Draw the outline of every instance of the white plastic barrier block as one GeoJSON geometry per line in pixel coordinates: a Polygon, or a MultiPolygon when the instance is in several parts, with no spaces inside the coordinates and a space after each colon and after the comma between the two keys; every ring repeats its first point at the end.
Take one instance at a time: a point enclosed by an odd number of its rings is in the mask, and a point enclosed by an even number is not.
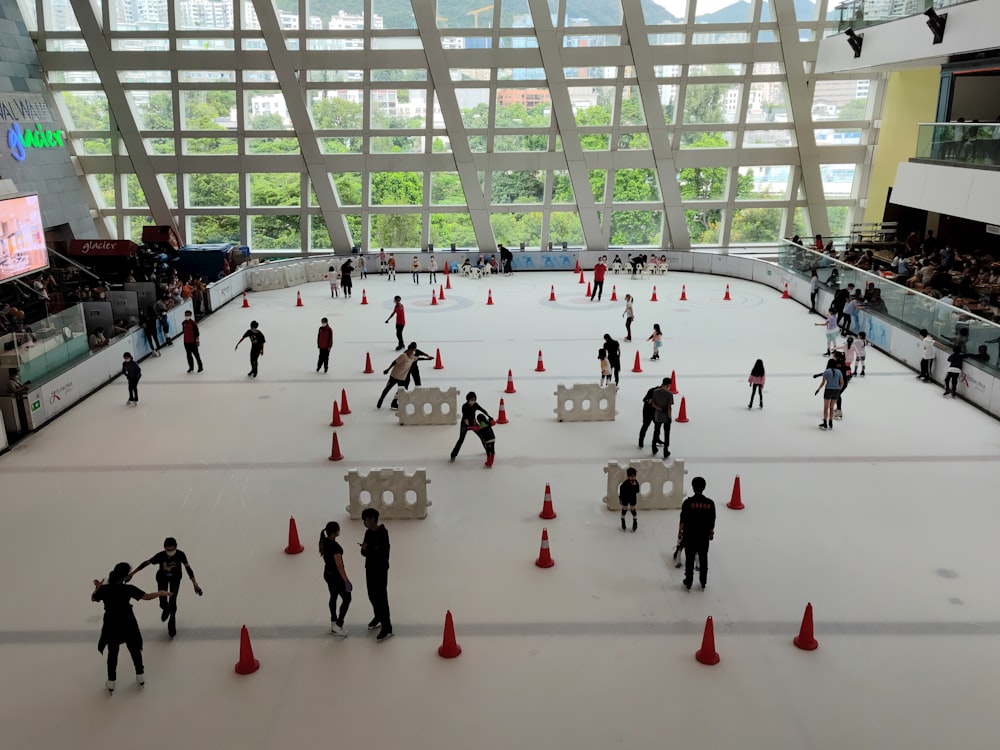
{"type": "Polygon", "coordinates": [[[317,282],[326,280],[328,269],[331,265],[337,266],[337,264],[326,261],[319,261],[315,260],[306,263],[306,276],[309,282],[317,282]]]}
{"type": "Polygon", "coordinates": [[[420,468],[409,474],[398,468],[377,468],[363,474],[356,469],[349,471],[344,477],[349,486],[349,504],[346,509],[353,520],[359,520],[363,510],[370,507],[379,511],[380,519],[423,519],[427,517],[427,509],[432,504],[427,495],[427,486],[431,481],[426,476],[426,469],[420,468]]]}
{"type": "Polygon", "coordinates": [[[664,461],[656,459],[639,459],[620,464],[616,461],[610,461],[604,469],[607,475],[607,493],[603,501],[609,510],[620,510],[618,488],[626,479],[627,468],[636,468],[640,490],[637,507],[644,510],[659,509],[680,509],[684,498],[683,483],[686,472],[683,458],[664,461]]]}
{"type": "Polygon", "coordinates": [[[614,421],[616,414],[616,390],[613,386],[603,387],[597,384],[577,384],[570,386],[558,385],[555,394],[557,398],[557,405],[554,411],[557,416],[558,421],[575,422],[580,421],[614,421]]]}
{"type": "Polygon", "coordinates": [[[307,283],[307,278],[305,264],[301,263],[296,263],[284,267],[286,286],[296,286],[307,283]]]}
{"type": "Polygon", "coordinates": [[[397,416],[401,425],[455,425],[458,421],[458,400],[459,390],[455,387],[444,390],[436,388],[417,387],[409,391],[399,388],[396,393],[396,399],[398,403],[397,416]]]}

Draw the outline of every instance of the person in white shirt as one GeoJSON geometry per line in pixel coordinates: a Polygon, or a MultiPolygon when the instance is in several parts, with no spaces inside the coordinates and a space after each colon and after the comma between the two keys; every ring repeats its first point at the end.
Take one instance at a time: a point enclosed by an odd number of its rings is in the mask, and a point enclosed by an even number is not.
{"type": "Polygon", "coordinates": [[[859,377],[864,377],[865,371],[866,355],[868,344],[866,333],[860,332],[857,339],[853,341],[853,348],[855,363],[855,374],[859,377]]]}
{"type": "Polygon", "coordinates": [[[436,283],[436,275],[438,268],[436,258],[431,257],[429,264],[429,283],[436,283]]]}
{"type": "Polygon", "coordinates": [[[419,284],[419,275],[421,271],[421,265],[420,261],[418,257],[414,256],[411,264],[411,268],[413,283],[419,284]]]}
{"type": "Polygon", "coordinates": [[[921,339],[920,343],[921,349],[921,353],[920,374],[916,377],[926,382],[932,382],[932,369],[935,357],[934,349],[935,341],[925,328],[920,330],[921,339]]]}

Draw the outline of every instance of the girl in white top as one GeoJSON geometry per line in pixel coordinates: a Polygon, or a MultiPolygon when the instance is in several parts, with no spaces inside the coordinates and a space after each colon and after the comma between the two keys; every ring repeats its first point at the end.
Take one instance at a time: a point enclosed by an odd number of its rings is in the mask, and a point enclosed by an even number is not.
{"type": "Polygon", "coordinates": [[[630,294],[625,294],[625,309],[623,316],[625,320],[627,334],[623,341],[631,341],[631,325],[634,319],[633,298],[630,294]]]}
{"type": "Polygon", "coordinates": [[[364,255],[359,255],[358,267],[361,279],[367,278],[367,263],[364,255]]]}
{"type": "Polygon", "coordinates": [[[856,375],[862,377],[865,375],[865,370],[866,354],[868,343],[865,332],[860,332],[857,339],[853,343],[853,347],[856,364],[854,370],[856,375]]]}
{"type": "Polygon", "coordinates": [[[436,283],[436,275],[438,268],[436,259],[432,256],[429,262],[429,283],[436,283]]]}
{"type": "Polygon", "coordinates": [[[647,341],[653,341],[653,353],[651,359],[656,360],[660,359],[659,351],[662,345],[662,333],[659,324],[654,324],[653,331],[647,341]]]}
{"type": "Polygon", "coordinates": [[[418,257],[415,256],[411,264],[411,268],[413,283],[419,284],[419,276],[421,269],[421,265],[418,257]]]}

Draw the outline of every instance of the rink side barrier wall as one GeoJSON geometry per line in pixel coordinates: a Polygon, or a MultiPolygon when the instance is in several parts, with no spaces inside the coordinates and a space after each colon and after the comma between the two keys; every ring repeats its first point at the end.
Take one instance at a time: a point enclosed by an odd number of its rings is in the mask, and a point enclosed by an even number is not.
{"type": "Polygon", "coordinates": [[[607,475],[607,493],[603,500],[608,510],[617,511],[621,509],[618,494],[619,487],[626,479],[626,469],[636,468],[640,490],[637,500],[637,509],[642,510],[665,509],[669,510],[680,509],[684,499],[684,477],[686,473],[683,459],[675,459],[668,462],[656,459],[637,459],[620,464],[616,461],[609,461],[603,470],[607,475]],[[670,488],[665,493],[664,488],[669,482],[670,488]]]}
{"type": "Polygon", "coordinates": [[[352,520],[360,520],[362,512],[367,508],[374,508],[379,511],[379,519],[407,520],[412,519],[421,520],[427,518],[427,509],[432,503],[427,496],[427,486],[431,481],[426,476],[426,469],[420,468],[409,474],[398,468],[373,468],[365,474],[354,468],[343,476],[349,487],[349,504],[346,508],[352,520]]]}

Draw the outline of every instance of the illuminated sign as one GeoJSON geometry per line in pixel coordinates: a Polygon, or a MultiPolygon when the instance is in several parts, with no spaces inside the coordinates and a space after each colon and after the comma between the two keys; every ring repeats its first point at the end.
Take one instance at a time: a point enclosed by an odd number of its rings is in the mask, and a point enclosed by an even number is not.
{"type": "Polygon", "coordinates": [[[20,124],[16,122],[9,127],[7,141],[11,154],[16,161],[25,161],[28,149],[59,148],[63,146],[63,131],[45,129],[38,123],[35,130],[28,129],[22,130],[20,124]]]}

